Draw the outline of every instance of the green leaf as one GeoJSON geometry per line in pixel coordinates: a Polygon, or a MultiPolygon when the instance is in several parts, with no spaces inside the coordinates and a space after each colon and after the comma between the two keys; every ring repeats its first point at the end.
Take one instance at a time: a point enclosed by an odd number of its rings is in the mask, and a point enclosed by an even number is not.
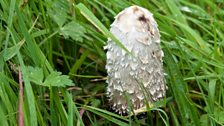
{"type": "Polygon", "coordinates": [[[86,29],[78,23],[73,21],[72,21],[70,22],[63,27],[61,29],[61,34],[66,38],[67,38],[71,37],[73,40],[82,42],[83,40],[84,35],[85,37],[86,29]]]}
{"type": "Polygon", "coordinates": [[[208,126],[209,122],[208,124],[208,114],[204,114],[200,116],[200,122],[201,126],[208,126]]]}
{"type": "Polygon", "coordinates": [[[216,108],[214,112],[216,122],[220,124],[224,124],[224,111],[223,110],[221,111],[220,109],[216,108]]]}
{"type": "Polygon", "coordinates": [[[69,79],[69,76],[65,75],[61,75],[61,72],[54,72],[56,71],[53,72],[49,75],[47,77],[43,84],[45,85],[43,86],[56,86],[60,87],[71,86],[75,84],[73,83],[72,80],[69,79]]]}
{"type": "Polygon", "coordinates": [[[15,56],[21,47],[23,45],[24,41],[22,41],[17,44],[13,46],[2,51],[1,53],[3,53],[3,56],[5,61],[9,60],[15,56]]]}
{"type": "Polygon", "coordinates": [[[55,86],[60,87],[71,86],[75,84],[68,78],[70,77],[66,75],[62,75],[61,72],[58,72],[54,71],[47,76],[45,80],[44,79],[43,68],[42,70],[42,68],[34,67],[36,68],[30,66],[26,67],[26,69],[28,73],[30,81],[36,84],[44,86],[55,86]],[[43,83],[43,79],[44,81],[43,83]]]}
{"type": "Polygon", "coordinates": [[[29,65],[26,69],[28,73],[30,80],[31,81],[35,83],[36,84],[42,84],[44,77],[43,73],[43,69],[41,68],[35,67],[35,68],[30,66],[29,65]]]}
{"type": "Polygon", "coordinates": [[[66,13],[70,10],[69,9],[68,1],[62,0],[58,0],[54,1],[49,1],[49,5],[51,5],[48,10],[48,12],[50,16],[59,26],[60,27],[64,25],[64,24],[67,20],[68,14],[66,13]]]}
{"type": "Polygon", "coordinates": [[[102,102],[98,99],[93,99],[91,102],[91,106],[96,107],[100,105],[101,103],[102,102]]]}

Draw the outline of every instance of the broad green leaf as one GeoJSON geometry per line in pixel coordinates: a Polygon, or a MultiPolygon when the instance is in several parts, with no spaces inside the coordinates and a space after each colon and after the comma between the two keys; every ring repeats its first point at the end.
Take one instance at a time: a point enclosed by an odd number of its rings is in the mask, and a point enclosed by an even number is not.
{"type": "Polygon", "coordinates": [[[30,78],[30,81],[34,82],[36,84],[42,84],[43,82],[44,77],[43,73],[43,69],[42,68],[34,67],[36,68],[29,66],[27,67],[26,68],[27,72],[30,78]]]}
{"type": "Polygon", "coordinates": [[[100,105],[101,101],[98,99],[93,99],[91,102],[91,106],[96,107],[100,105]]]}
{"type": "Polygon", "coordinates": [[[70,22],[62,27],[61,30],[60,34],[61,34],[66,38],[67,38],[71,37],[73,40],[82,42],[83,40],[84,35],[85,37],[86,29],[78,23],[73,21],[70,22]]]}
{"type": "Polygon", "coordinates": [[[47,76],[43,84],[45,86],[52,86],[63,87],[68,86],[72,86],[75,84],[72,82],[73,81],[69,79],[69,76],[65,75],[61,75],[61,72],[54,72],[56,71],[53,72],[47,76]]]}
{"type": "Polygon", "coordinates": [[[216,108],[214,112],[215,121],[220,124],[223,124],[224,126],[224,110],[219,110],[221,109],[216,108]]]}
{"type": "Polygon", "coordinates": [[[45,80],[44,79],[43,69],[41,68],[36,67],[36,68],[29,66],[27,67],[26,68],[27,72],[29,76],[30,81],[36,84],[44,86],[55,86],[60,87],[71,86],[75,84],[68,78],[70,77],[66,75],[62,75],[61,72],[58,72],[54,71],[47,76],[45,80]]]}
{"type": "Polygon", "coordinates": [[[49,4],[47,4],[52,6],[49,6],[48,11],[48,13],[53,20],[60,26],[58,27],[62,27],[67,20],[68,14],[66,13],[70,10],[69,9],[68,1],[64,0],[57,0],[53,1],[49,1],[48,0],[49,4]]]}
{"type": "Polygon", "coordinates": [[[208,126],[209,122],[208,121],[208,114],[203,114],[202,116],[201,114],[200,121],[201,126],[208,126]]]}

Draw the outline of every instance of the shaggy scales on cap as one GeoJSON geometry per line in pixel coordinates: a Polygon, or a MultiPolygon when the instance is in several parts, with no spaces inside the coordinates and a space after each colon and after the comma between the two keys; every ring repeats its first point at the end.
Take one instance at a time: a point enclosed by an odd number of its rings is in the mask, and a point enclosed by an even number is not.
{"type": "Polygon", "coordinates": [[[127,95],[134,110],[142,108],[146,106],[146,100],[149,104],[160,99],[164,97],[165,93],[165,82],[163,68],[163,62],[162,58],[164,54],[160,47],[160,36],[156,21],[154,20],[153,15],[149,11],[144,8],[137,6],[132,6],[127,8],[118,14],[115,18],[110,30],[113,34],[133,55],[128,54],[128,53],[116,44],[116,43],[109,39],[107,45],[105,46],[107,59],[106,70],[107,68],[108,77],[107,84],[108,82],[107,92],[108,98],[109,96],[109,101],[113,109],[120,114],[127,113],[128,107],[128,102],[125,96],[124,91],[127,95]]]}

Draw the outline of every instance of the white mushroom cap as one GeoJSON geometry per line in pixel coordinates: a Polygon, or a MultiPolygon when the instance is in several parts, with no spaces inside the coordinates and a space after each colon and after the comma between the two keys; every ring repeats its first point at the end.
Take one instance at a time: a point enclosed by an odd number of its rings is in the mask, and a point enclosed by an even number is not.
{"type": "Polygon", "coordinates": [[[113,109],[120,113],[127,112],[128,106],[127,98],[125,97],[124,92],[127,94],[134,110],[141,108],[146,106],[144,98],[149,104],[165,96],[165,80],[164,78],[162,58],[164,54],[160,47],[160,36],[157,24],[154,19],[152,14],[148,10],[138,6],[132,6],[125,9],[116,16],[114,21],[111,26],[110,30],[120,41],[133,55],[128,55],[122,48],[117,45],[113,41],[109,39],[105,49],[107,49],[107,62],[106,67],[108,75],[108,79],[107,81],[108,85],[107,90],[108,97],[113,109]]]}

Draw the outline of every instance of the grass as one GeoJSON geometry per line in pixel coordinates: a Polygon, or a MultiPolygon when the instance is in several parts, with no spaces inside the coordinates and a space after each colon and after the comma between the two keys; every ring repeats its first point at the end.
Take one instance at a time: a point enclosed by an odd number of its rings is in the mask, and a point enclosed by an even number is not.
{"type": "Polygon", "coordinates": [[[0,125],[18,125],[19,91],[19,71],[22,75],[24,91],[23,113],[24,121],[24,125],[30,125],[34,126],[41,125],[91,125],[95,126],[102,125],[107,125],[111,126],[116,125],[128,126],[133,125],[170,125],[174,126],[191,125],[217,126],[224,125],[224,29],[224,6],[222,0],[217,1],[207,0],[181,0],[175,1],[169,0],[153,1],[143,0],[112,0],[108,1],[100,0],[40,0],[36,1],[1,0],[0,3],[0,125]],[[162,47],[165,53],[164,62],[164,68],[167,74],[166,79],[168,89],[166,97],[164,101],[156,103],[154,107],[146,109],[147,113],[144,120],[135,116],[129,117],[123,117],[115,114],[109,111],[105,91],[106,86],[105,77],[107,76],[105,68],[105,52],[103,49],[108,37],[112,38],[122,48],[122,44],[108,31],[115,15],[125,8],[134,4],[144,7],[152,12],[159,26],[161,35],[162,47]],[[17,70],[19,66],[21,71],[17,70]]]}

